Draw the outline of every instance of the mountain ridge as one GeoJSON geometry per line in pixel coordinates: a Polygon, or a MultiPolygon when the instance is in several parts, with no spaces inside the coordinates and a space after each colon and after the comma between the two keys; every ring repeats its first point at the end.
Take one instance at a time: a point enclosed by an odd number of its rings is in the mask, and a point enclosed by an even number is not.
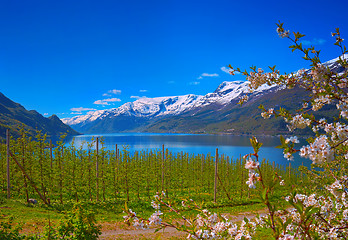
{"type": "MultiPolygon", "coordinates": [[[[82,116],[78,116],[68,119],[62,119],[63,122],[71,126],[75,129],[82,132],[87,133],[129,131],[135,130],[140,131],[146,131],[145,125],[152,125],[157,121],[171,117],[183,115],[195,115],[200,109],[205,108],[211,105],[215,105],[215,110],[220,109],[231,103],[236,104],[239,100],[239,98],[249,92],[247,81],[223,81],[214,92],[203,95],[205,96],[190,94],[178,96],[150,98],[142,98],[130,103],[126,103],[117,108],[95,111],[82,116]]],[[[250,95],[255,96],[261,93],[269,91],[277,91],[282,88],[274,85],[272,86],[265,85],[250,95]]]]}
{"type": "MultiPolygon", "coordinates": [[[[284,107],[291,110],[301,106],[303,98],[309,97],[303,89],[296,88],[292,90],[287,89],[283,86],[274,85],[270,86],[266,84],[262,85],[253,93],[249,93],[248,81],[224,81],[217,87],[215,91],[204,95],[195,95],[191,94],[178,96],[150,98],[141,98],[133,102],[126,103],[117,108],[95,111],[88,114],[67,119],[61,119],[64,123],[68,124],[78,131],[85,133],[141,132],[167,132],[190,133],[220,133],[243,134],[283,134],[288,133],[287,127],[283,120],[279,119],[264,120],[260,115],[261,111],[258,107],[261,104],[269,107],[284,107]],[[238,101],[248,93],[249,100],[242,106],[237,105],[238,101]]],[[[344,71],[337,62],[338,58],[322,63],[332,70],[338,72],[344,71]]],[[[330,112],[327,116],[331,115],[331,109],[325,109],[330,112]]],[[[318,115],[326,116],[321,111],[318,115]]],[[[301,132],[306,135],[306,130],[301,132]]],[[[343,57],[347,58],[348,54],[343,57]]]]}
{"type": "Polygon", "coordinates": [[[0,138],[6,138],[6,129],[10,129],[11,136],[16,137],[20,137],[19,129],[23,127],[27,131],[30,136],[36,136],[36,130],[40,131],[44,134],[48,134],[49,137],[57,137],[62,134],[66,133],[69,135],[76,135],[80,134],[69,126],[65,125],[55,114],[47,118],[43,116],[35,110],[27,110],[21,105],[13,101],[0,92],[0,138]]]}

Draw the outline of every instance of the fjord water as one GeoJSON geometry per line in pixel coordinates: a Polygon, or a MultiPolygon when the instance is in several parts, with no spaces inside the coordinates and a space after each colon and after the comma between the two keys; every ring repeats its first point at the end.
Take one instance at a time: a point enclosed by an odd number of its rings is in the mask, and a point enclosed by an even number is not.
{"type": "MultiPolygon", "coordinates": [[[[161,150],[163,143],[165,148],[174,153],[182,152],[186,152],[190,154],[208,154],[215,155],[216,148],[218,148],[219,156],[223,154],[231,158],[236,159],[249,153],[254,152],[250,144],[250,137],[244,136],[222,135],[198,134],[169,134],[147,133],[115,133],[113,134],[104,134],[82,135],[74,137],[74,144],[78,149],[81,145],[85,149],[87,149],[87,142],[91,142],[92,138],[98,137],[103,138],[105,150],[115,150],[116,143],[121,152],[126,147],[129,152],[148,150],[161,150]]],[[[285,166],[290,162],[283,157],[282,149],[274,148],[280,144],[279,137],[262,136],[257,139],[264,144],[259,154],[260,159],[266,158],[271,162],[285,166]]],[[[310,166],[309,161],[296,155],[295,160],[291,162],[292,166],[297,167],[303,163],[306,166],[310,166]]],[[[67,146],[71,144],[73,139],[69,139],[66,144],[67,146]]]]}

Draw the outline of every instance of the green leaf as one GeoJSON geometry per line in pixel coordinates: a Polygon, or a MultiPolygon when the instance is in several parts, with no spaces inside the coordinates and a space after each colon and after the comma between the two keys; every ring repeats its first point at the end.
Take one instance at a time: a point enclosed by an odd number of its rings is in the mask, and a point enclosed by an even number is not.
{"type": "Polygon", "coordinates": [[[264,106],[261,104],[258,108],[262,110],[265,110],[264,106]]]}
{"type": "Polygon", "coordinates": [[[281,134],[280,138],[281,144],[284,145],[285,143],[285,139],[281,134]]]}
{"type": "Polygon", "coordinates": [[[276,67],[276,65],[272,66],[274,67],[269,67],[272,72],[274,72],[276,67]]]}
{"type": "Polygon", "coordinates": [[[250,140],[250,142],[253,148],[255,153],[258,153],[259,150],[263,144],[256,139],[257,138],[253,136],[250,140]]]}
{"type": "Polygon", "coordinates": [[[245,223],[249,223],[249,222],[248,218],[244,217],[244,221],[245,223]]]}
{"type": "Polygon", "coordinates": [[[264,188],[261,195],[262,200],[265,201],[268,189],[266,188],[264,188]]]}

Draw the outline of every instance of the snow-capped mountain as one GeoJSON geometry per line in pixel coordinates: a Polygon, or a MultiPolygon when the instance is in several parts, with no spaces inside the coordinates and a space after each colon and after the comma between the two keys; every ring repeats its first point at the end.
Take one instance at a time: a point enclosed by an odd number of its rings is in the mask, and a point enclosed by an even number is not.
{"type": "MultiPolygon", "coordinates": [[[[248,87],[249,81],[234,81],[228,82],[226,81],[221,84],[218,87],[213,93],[209,93],[203,96],[190,94],[186,95],[166,97],[146,98],[141,98],[133,102],[128,102],[117,108],[102,110],[91,112],[85,115],[76,116],[72,118],[68,118],[62,119],[63,122],[71,126],[78,125],[82,125],[107,118],[112,118],[120,116],[124,116],[142,118],[154,118],[166,116],[172,116],[177,115],[212,104],[217,104],[223,106],[233,101],[239,101],[239,98],[249,92],[248,87]]],[[[257,96],[258,94],[271,89],[277,89],[276,85],[270,86],[265,85],[252,94],[257,96]]]]}
{"type": "MultiPolygon", "coordinates": [[[[158,132],[215,133],[252,134],[288,134],[286,124],[279,118],[266,121],[260,117],[260,111],[257,107],[261,104],[267,108],[274,107],[281,107],[287,109],[295,109],[301,106],[303,98],[307,96],[305,90],[297,88],[291,89],[284,89],[284,87],[263,85],[256,91],[249,95],[248,81],[225,81],[220,84],[215,91],[204,96],[191,94],[180,96],[149,98],[142,98],[135,101],[126,103],[117,108],[96,111],[83,115],[77,116],[72,118],[62,119],[62,121],[81,133],[103,133],[140,131],[147,132],[158,132]],[[247,93],[249,98],[247,103],[242,106],[235,104],[247,93]]],[[[322,64],[339,74],[345,71],[337,62],[337,58],[322,64]]],[[[324,118],[331,111],[320,113],[324,118]]],[[[348,58],[347,53],[343,58],[348,58]]]]}
{"type": "MultiPolygon", "coordinates": [[[[329,68],[333,71],[337,73],[343,73],[344,69],[338,62],[339,58],[340,57],[333,59],[322,64],[329,68]]],[[[345,55],[341,55],[341,59],[348,59],[348,54],[343,54],[345,55]]]]}

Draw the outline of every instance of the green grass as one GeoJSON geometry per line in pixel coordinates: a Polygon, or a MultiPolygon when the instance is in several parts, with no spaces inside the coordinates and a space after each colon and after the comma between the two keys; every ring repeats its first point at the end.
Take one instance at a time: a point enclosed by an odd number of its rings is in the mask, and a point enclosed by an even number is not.
{"type": "MultiPolygon", "coordinates": [[[[60,204],[52,204],[50,207],[43,204],[26,204],[23,200],[9,199],[3,199],[0,205],[1,212],[0,215],[0,219],[5,219],[13,217],[16,222],[22,222],[28,224],[43,223],[48,222],[49,219],[54,222],[60,220],[64,215],[65,211],[71,210],[74,202],[68,202],[62,205],[60,204]]],[[[84,208],[95,212],[99,222],[122,222],[124,214],[123,211],[125,202],[109,200],[111,201],[102,201],[98,203],[94,202],[84,202],[84,208]]],[[[242,212],[254,212],[265,208],[265,205],[256,200],[249,200],[245,199],[237,202],[235,201],[223,201],[216,203],[209,202],[207,203],[197,203],[212,212],[236,214],[242,212]]],[[[126,205],[141,216],[148,217],[154,212],[150,201],[130,201],[126,205]]],[[[197,212],[193,210],[189,211],[181,207],[181,202],[178,200],[172,202],[174,207],[180,210],[185,216],[194,216],[197,212]]],[[[175,214],[169,212],[166,216],[175,218],[175,214]]],[[[164,212],[166,208],[162,206],[164,212]]],[[[277,202],[281,199],[275,199],[277,202]]]]}
{"type": "MultiPolygon", "coordinates": [[[[40,235],[51,221],[52,226],[57,226],[64,217],[64,212],[71,210],[74,205],[73,201],[62,204],[53,203],[50,207],[43,204],[26,204],[24,200],[12,199],[8,199],[0,198],[0,221],[6,221],[13,217],[15,224],[23,224],[23,233],[27,235],[40,235]]],[[[120,200],[111,199],[107,201],[93,202],[82,202],[84,210],[91,210],[96,213],[96,217],[98,224],[102,225],[104,230],[129,229],[123,221],[125,202],[120,200]]],[[[222,200],[216,203],[210,202],[197,202],[198,204],[212,212],[223,214],[227,214],[228,217],[255,214],[259,211],[263,213],[267,212],[265,205],[256,199],[243,198],[237,201],[232,201],[222,200]]],[[[155,211],[151,206],[151,201],[145,200],[134,200],[127,203],[127,206],[137,213],[140,216],[147,218],[155,211]]],[[[186,218],[193,218],[197,215],[198,211],[185,209],[181,206],[181,202],[178,198],[171,200],[173,207],[181,212],[186,218]]],[[[271,239],[272,233],[269,229],[258,229],[253,239],[271,239]]],[[[164,221],[168,221],[178,219],[178,216],[172,212],[168,212],[168,209],[162,205],[160,210],[166,213],[163,216],[164,221]]],[[[280,207],[287,207],[286,202],[279,197],[274,197],[270,199],[280,207]]],[[[137,239],[150,239],[156,235],[151,235],[137,236],[137,239]]]]}

